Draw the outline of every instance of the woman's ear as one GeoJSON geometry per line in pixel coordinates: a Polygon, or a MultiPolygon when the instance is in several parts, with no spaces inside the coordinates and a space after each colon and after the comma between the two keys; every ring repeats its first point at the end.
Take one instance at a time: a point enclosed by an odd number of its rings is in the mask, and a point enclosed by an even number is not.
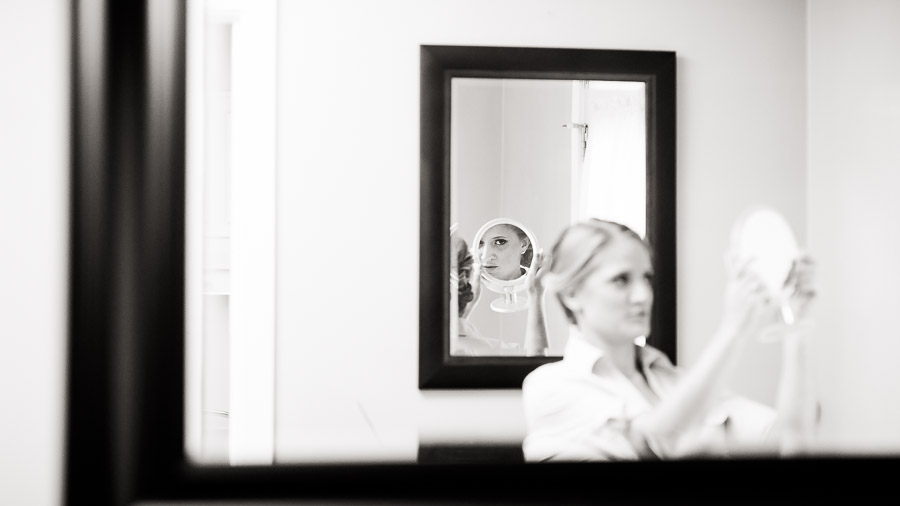
{"type": "Polygon", "coordinates": [[[576,314],[580,313],[582,308],[580,303],[575,296],[571,293],[562,293],[559,295],[561,301],[571,312],[576,314]]]}
{"type": "Polygon", "coordinates": [[[526,237],[520,241],[520,254],[525,254],[527,251],[530,245],[530,240],[526,237]]]}

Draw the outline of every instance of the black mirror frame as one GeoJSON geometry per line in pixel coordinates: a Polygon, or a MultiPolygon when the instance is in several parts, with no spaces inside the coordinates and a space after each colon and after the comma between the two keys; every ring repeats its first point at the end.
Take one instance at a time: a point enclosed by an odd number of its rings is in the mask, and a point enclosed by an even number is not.
{"type": "Polygon", "coordinates": [[[93,506],[221,501],[260,504],[598,504],[667,504],[685,497],[712,504],[733,503],[738,494],[746,504],[772,503],[773,492],[783,503],[820,497],[873,497],[891,491],[891,481],[877,475],[878,469],[894,475],[898,458],[819,458],[814,461],[769,459],[623,463],[497,464],[452,462],[445,464],[362,464],[247,466],[195,466],[185,456],[184,258],[185,164],[185,6],[182,0],[152,0],[117,2],[110,0],[76,0],[71,3],[72,50],[71,189],[68,359],[62,500],[64,504],[93,506]],[[758,476],[765,476],[765,486],[758,486],[758,476]]]}
{"type": "Polygon", "coordinates": [[[419,389],[520,389],[524,377],[536,367],[555,361],[561,357],[459,357],[450,355],[450,284],[449,280],[450,176],[450,80],[455,77],[587,80],[621,80],[640,81],[646,84],[647,180],[647,238],[652,247],[655,265],[655,301],[649,343],[665,353],[676,364],[676,236],[676,57],[675,52],[589,49],[421,45],[420,50],[420,266],[419,389]]]}

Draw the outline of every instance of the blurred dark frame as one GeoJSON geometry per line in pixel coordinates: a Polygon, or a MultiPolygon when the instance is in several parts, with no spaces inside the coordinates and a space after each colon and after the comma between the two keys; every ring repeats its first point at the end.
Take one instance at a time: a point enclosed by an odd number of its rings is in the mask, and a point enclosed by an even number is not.
{"type": "Polygon", "coordinates": [[[451,79],[455,77],[513,79],[609,80],[644,82],[646,91],[646,229],[655,264],[655,299],[649,343],[663,351],[676,364],[676,329],[676,53],[669,51],[653,51],[512,47],[446,46],[422,45],[420,49],[420,188],[419,385],[421,389],[521,388],[523,378],[537,366],[561,359],[557,357],[459,357],[450,355],[450,248],[449,244],[450,214],[451,79]]]}
{"type": "Polygon", "coordinates": [[[184,259],[185,165],[185,3],[177,0],[111,1],[72,1],[72,52],[71,189],[69,325],[63,503],[92,506],[165,503],[266,504],[668,504],[690,498],[690,504],[786,504],[823,497],[873,499],[888,491],[899,460],[892,458],[817,459],[564,464],[521,464],[513,447],[424,448],[421,464],[378,464],[286,465],[236,467],[191,465],[185,455],[184,259]]]}

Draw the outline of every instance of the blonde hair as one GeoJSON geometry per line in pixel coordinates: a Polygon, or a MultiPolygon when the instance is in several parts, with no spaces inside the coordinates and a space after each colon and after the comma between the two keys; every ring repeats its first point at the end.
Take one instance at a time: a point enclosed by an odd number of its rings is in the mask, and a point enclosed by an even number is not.
{"type": "Polygon", "coordinates": [[[634,239],[641,243],[652,257],[651,248],[640,236],[627,226],[614,222],[592,218],[569,226],[561,234],[551,250],[549,261],[541,275],[543,284],[548,291],[554,292],[568,320],[573,324],[577,324],[574,312],[564,303],[563,296],[575,292],[588,276],[600,266],[598,254],[616,238],[625,237],[634,239]]]}

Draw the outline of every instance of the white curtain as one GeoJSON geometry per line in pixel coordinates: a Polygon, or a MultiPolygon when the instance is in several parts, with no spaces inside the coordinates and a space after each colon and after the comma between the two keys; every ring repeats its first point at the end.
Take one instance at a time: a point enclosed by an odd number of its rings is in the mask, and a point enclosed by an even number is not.
{"type": "Polygon", "coordinates": [[[577,81],[573,90],[573,122],[587,124],[587,142],[585,150],[580,138],[582,129],[574,129],[573,155],[573,220],[578,221],[593,217],[620,222],[644,237],[646,232],[646,158],[645,85],[641,82],[617,81],[577,81]]]}

